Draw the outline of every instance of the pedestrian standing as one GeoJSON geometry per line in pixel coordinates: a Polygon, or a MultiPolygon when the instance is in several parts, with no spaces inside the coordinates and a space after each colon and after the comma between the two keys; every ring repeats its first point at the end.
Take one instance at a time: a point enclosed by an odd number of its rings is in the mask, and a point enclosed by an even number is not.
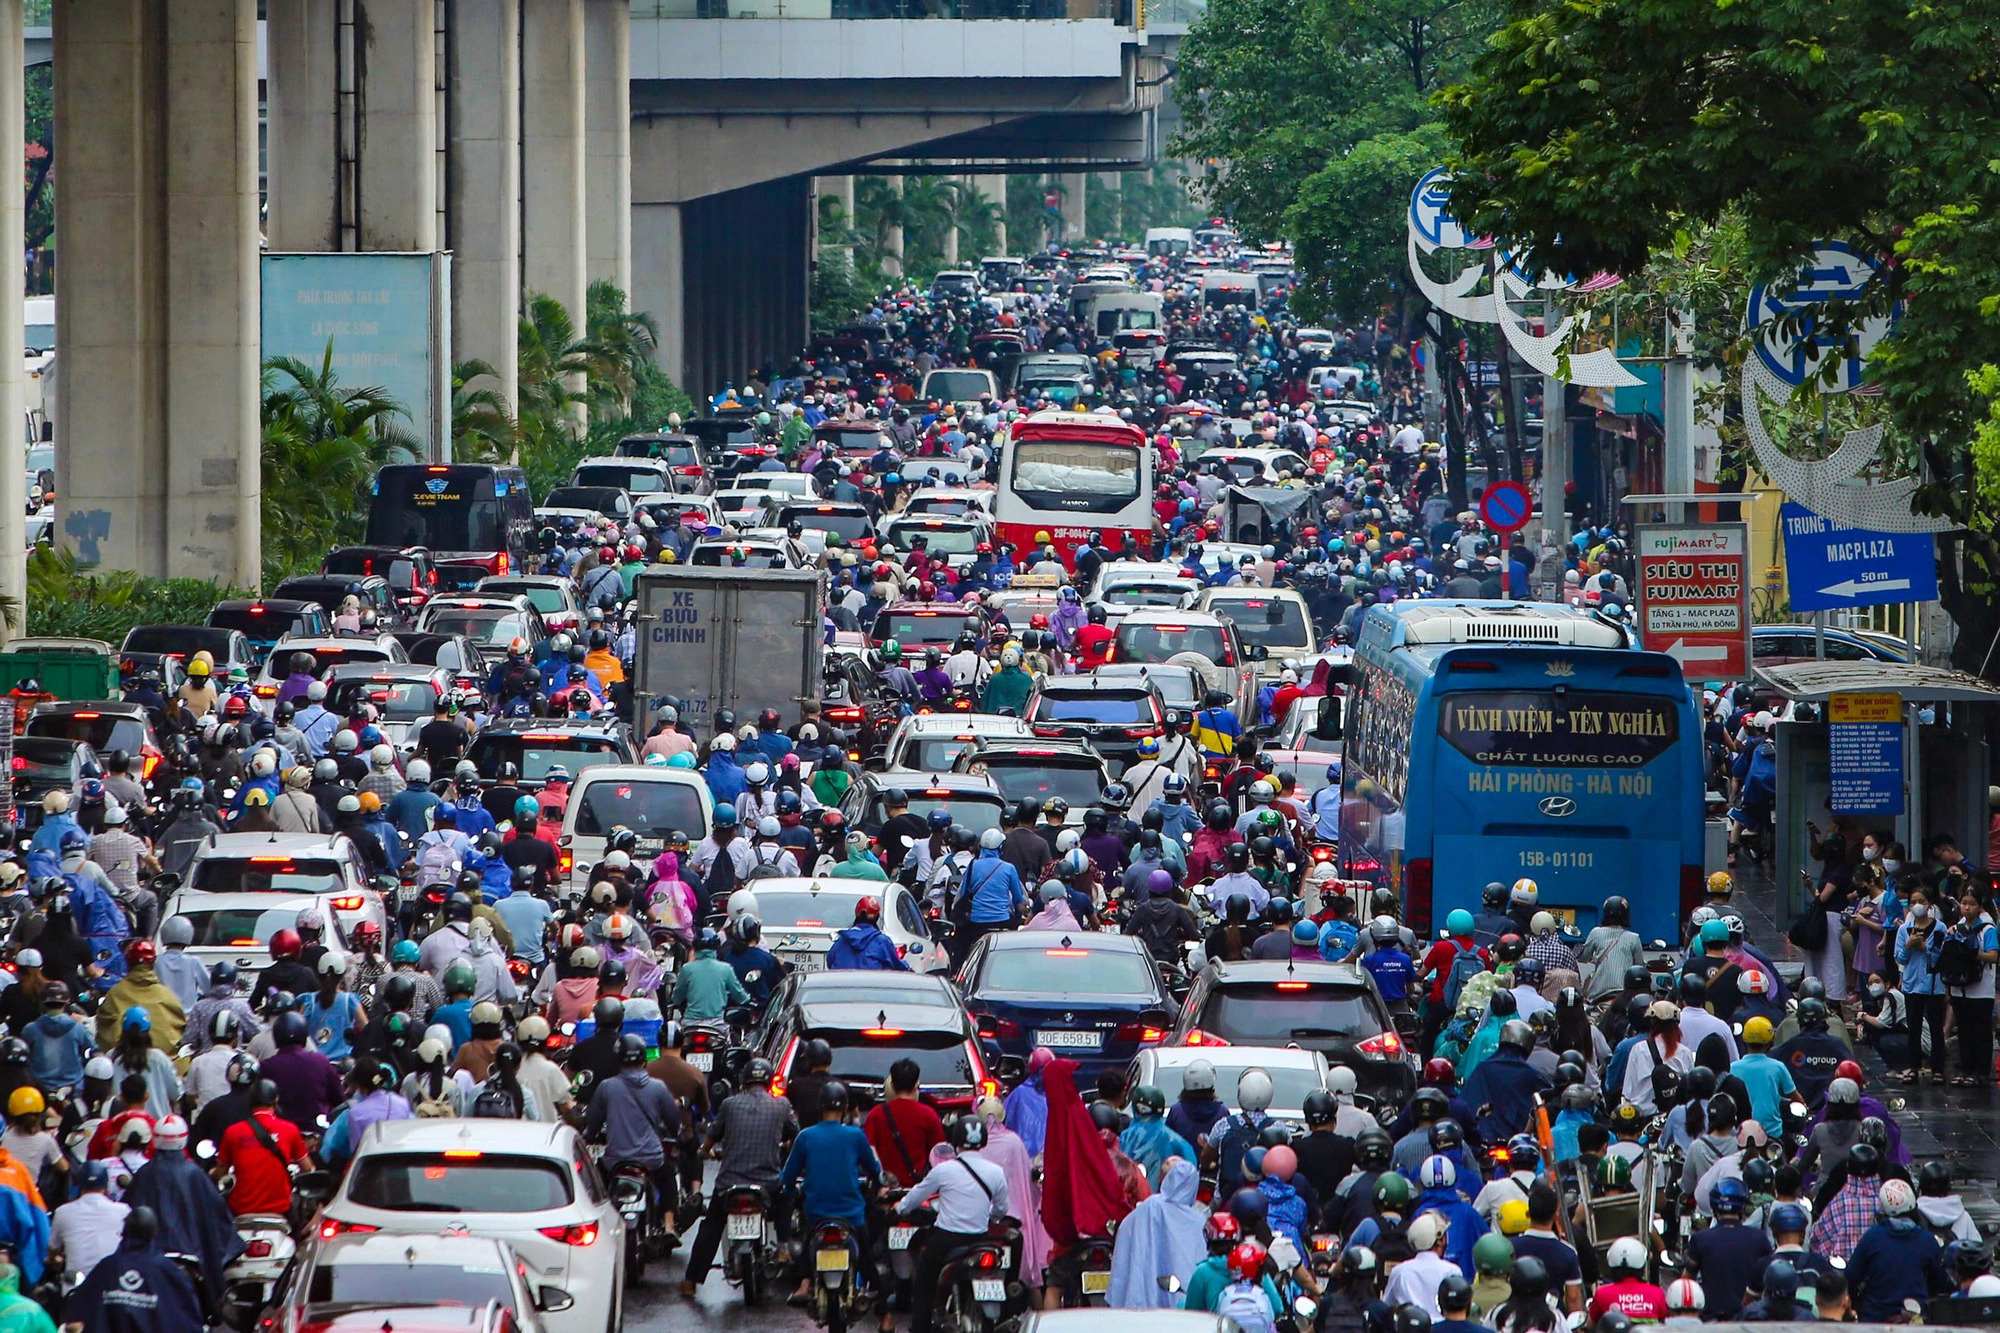
{"type": "Polygon", "coordinates": [[[1901,974],[1900,989],[1907,1003],[1910,1052],[1903,1083],[1913,1086],[1919,1079],[1927,1038],[1934,1078],[1941,1083],[1947,1078],[1944,1021],[1947,1000],[1937,967],[1946,931],[1929,902],[1927,889],[1915,891],[1903,924],[1895,934],[1894,954],[1901,974]]]}
{"type": "Polygon", "coordinates": [[[1951,988],[1951,1006],[1956,1019],[1959,1047],[1959,1071],[1955,1085],[1975,1088],[1993,1080],[1993,1033],[1996,961],[2000,961],[2000,933],[1978,899],[1969,889],[1959,900],[1959,919],[1950,934],[1970,949],[1977,961],[1976,975],[1967,985],[1951,988]]]}
{"type": "Polygon", "coordinates": [[[1808,826],[1816,836],[1815,851],[1822,859],[1822,870],[1816,884],[1803,870],[1816,909],[1826,914],[1825,936],[1819,948],[1807,954],[1806,973],[1819,979],[1825,989],[1828,1004],[1846,1002],[1849,992],[1843,941],[1843,916],[1851,901],[1852,868],[1849,863],[1844,835],[1836,830],[1819,836],[1816,824],[1808,826]]]}

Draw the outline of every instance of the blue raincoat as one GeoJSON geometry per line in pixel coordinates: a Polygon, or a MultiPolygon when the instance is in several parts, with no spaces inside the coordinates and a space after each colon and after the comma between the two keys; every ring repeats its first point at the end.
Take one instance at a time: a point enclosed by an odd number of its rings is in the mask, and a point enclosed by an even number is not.
{"type": "Polygon", "coordinates": [[[1290,1182],[1266,1174],[1257,1183],[1257,1188],[1267,1201],[1267,1221],[1273,1233],[1289,1236],[1301,1256],[1310,1255],[1311,1248],[1304,1233],[1307,1211],[1304,1200],[1290,1182]]]}
{"type": "Polygon", "coordinates": [[[1204,1230],[1206,1215],[1196,1204],[1200,1175],[1192,1162],[1178,1159],[1164,1173],[1158,1192],[1143,1201],[1119,1224],[1113,1251],[1109,1305],[1115,1308],[1152,1309],[1177,1309],[1179,1294],[1161,1289],[1159,1278],[1175,1275],[1184,1290],[1197,1266],[1206,1256],[1204,1230]]]}
{"type": "Polygon", "coordinates": [[[1031,1157],[1038,1157],[1043,1152],[1049,1107],[1039,1071],[1027,1078],[1009,1094],[1004,1107],[1006,1125],[1021,1138],[1031,1157]]]}
{"type": "Polygon", "coordinates": [[[1475,1244],[1488,1230],[1486,1223],[1455,1187],[1440,1186],[1423,1191],[1411,1209],[1412,1218],[1426,1211],[1438,1212],[1449,1223],[1445,1257],[1457,1265],[1469,1282],[1474,1276],[1473,1248],[1475,1244]]]}
{"type": "Polygon", "coordinates": [[[1161,1188],[1162,1172],[1168,1158],[1179,1157],[1191,1162],[1197,1161],[1196,1151],[1188,1141],[1167,1126],[1163,1117],[1136,1113],[1132,1123],[1119,1137],[1119,1148],[1146,1171],[1149,1185],[1156,1189],[1161,1188]]]}

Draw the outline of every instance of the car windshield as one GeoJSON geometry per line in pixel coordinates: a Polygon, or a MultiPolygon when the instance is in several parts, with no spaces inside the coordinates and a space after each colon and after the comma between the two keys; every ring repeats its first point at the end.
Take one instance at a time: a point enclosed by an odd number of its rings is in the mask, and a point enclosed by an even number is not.
{"type": "Polygon", "coordinates": [[[914,499],[906,507],[906,512],[913,514],[952,516],[964,515],[975,510],[976,506],[970,500],[943,496],[927,496],[914,499]]]}
{"type": "Polygon", "coordinates": [[[491,590],[509,595],[524,595],[536,609],[546,615],[565,611],[567,603],[563,592],[560,588],[539,584],[523,585],[497,585],[491,590]]]}
{"type": "Polygon", "coordinates": [[[358,642],[352,645],[326,645],[310,648],[281,645],[274,650],[270,674],[279,680],[291,671],[291,658],[302,655],[312,659],[313,665],[310,674],[319,675],[329,667],[351,662],[375,663],[391,661],[388,651],[371,643],[358,642]]]}
{"type": "Polygon", "coordinates": [[[1096,803],[1100,799],[1102,781],[1098,764],[1093,761],[1056,759],[1046,755],[1033,756],[1023,754],[993,757],[983,761],[1006,801],[1011,803],[1030,798],[1043,803],[1060,796],[1078,811],[1096,803]]]}
{"type": "Polygon", "coordinates": [[[960,632],[971,627],[970,618],[927,612],[898,612],[878,618],[875,628],[875,637],[879,639],[895,638],[907,649],[913,646],[942,646],[954,643],[960,632]]]}
{"type": "Polygon", "coordinates": [[[801,890],[773,890],[761,888],[756,891],[758,915],[767,929],[789,927],[844,929],[852,925],[858,896],[845,892],[814,893],[801,890]]]}
{"type": "Polygon", "coordinates": [[[1106,602],[1119,605],[1143,607],[1174,607],[1189,589],[1187,584],[1177,583],[1146,584],[1142,583],[1129,583],[1115,586],[1103,592],[1102,599],[1106,602]]]}
{"type": "Polygon", "coordinates": [[[908,1032],[892,1036],[870,1037],[856,1032],[816,1031],[810,1035],[825,1038],[833,1048],[832,1077],[877,1085],[886,1081],[891,1066],[905,1057],[918,1063],[920,1085],[962,1087],[973,1085],[975,1075],[964,1037],[951,1032],[908,1032]]]}
{"type": "Polygon", "coordinates": [[[1052,944],[1044,948],[1022,947],[995,949],[988,956],[975,985],[980,991],[999,990],[1061,996],[1088,995],[1152,995],[1155,987],[1153,968],[1141,954],[1123,950],[1072,948],[1052,944]]]}
{"type": "Polygon", "coordinates": [[[662,473],[656,468],[608,464],[596,464],[577,467],[572,484],[577,487],[609,487],[629,492],[653,492],[671,489],[662,473]]]}
{"type": "Polygon", "coordinates": [[[550,768],[559,763],[574,777],[583,769],[624,761],[614,742],[600,737],[568,736],[557,734],[528,736],[488,734],[475,739],[469,757],[483,776],[490,778],[497,774],[500,763],[511,761],[518,766],[523,782],[538,783],[545,781],[550,768]]]}
{"type": "Polygon", "coordinates": [[[479,643],[491,645],[504,645],[516,637],[524,637],[529,629],[526,617],[517,611],[502,609],[480,609],[445,607],[436,609],[427,619],[426,630],[434,633],[463,635],[479,643]]]}
{"type": "Polygon", "coordinates": [[[217,662],[226,664],[230,635],[229,629],[185,626],[155,626],[151,627],[137,627],[128,632],[122,646],[124,652],[158,653],[169,654],[184,659],[191,657],[195,652],[206,649],[214,656],[217,662]]]}
{"type": "Polygon", "coordinates": [[[331,1314],[341,1308],[442,1307],[476,1308],[497,1301],[503,1309],[512,1307],[515,1297],[500,1254],[496,1251],[484,1262],[466,1265],[451,1264],[337,1263],[315,1265],[305,1300],[311,1308],[305,1321],[310,1325],[314,1314],[331,1314]]]}
{"type": "Polygon", "coordinates": [[[1178,653],[1193,652],[1219,664],[1224,660],[1226,641],[1222,628],[1216,625],[1154,622],[1136,624],[1128,620],[1117,628],[1115,640],[1115,655],[1118,660],[1151,663],[1165,663],[1178,653]]]}
{"type": "Polygon", "coordinates": [[[1383,1029],[1364,991],[1351,987],[1275,982],[1254,984],[1232,984],[1214,989],[1198,1020],[1199,1028],[1238,1045],[1283,1045],[1303,1035],[1331,1035],[1343,1040],[1360,1040],[1379,1034],[1383,1029]],[[1303,993],[1280,989],[1285,984],[1304,985],[1303,993]]]}
{"type": "Polygon", "coordinates": [[[914,550],[914,538],[925,538],[927,549],[934,553],[948,555],[974,554],[980,538],[979,530],[966,526],[931,525],[921,521],[892,523],[885,539],[899,550],[914,550]]]}
{"type": "Polygon", "coordinates": [[[1236,626],[1239,636],[1245,643],[1274,648],[1312,647],[1312,634],[1300,603],[1280,596],[1218,599],[1214,609],[1229,618],[1236,626]]]}
{"type": "MultiPolygon", "coordinates": [[[[1324,1087],[1317,1070],[1292,1066],[1276,1066],[1253,1061],[1233,1065],[1209,1054],[1206,1058],[1215,1067],[1215,1094],[1233,1110],[1238,1109],[1234,1093],[1240,1076],[1252,1068],[1261,1069],[1270,1076],[1273,1088],[1271,1105],[1283,1109],[1301,1109],[1308,1094],[1324,1087]]],[[[1177,1100],[1186,1066],[1162,1066],[1153,1070],[1149,1081],[1160,1089],[1170,1103],[1177,1100]]]]}
{"type": "Polygon", "coordinates": [[[307,632],[324,627],[322,623],[307,624],[302,617],[272,612],[262,607],[246,607],[226,608],[218,607],[209,614],[210,627],[240,630],[253,640],[273,640],[285,633],[307,632]]]}
{"type": "Polygon", "coordinates": [[[136,757],[146,740],[147,728],[143,721],[127,716],[87,711],[45,714],[32,717],[27,724],[26,735],[88,742],[99,754],[122,748],[136,757]]]}
{"type": "Polygon", "coordinates": [[[1159,721],[1151,697],[1146,695],[1123,695],[1098,692],[1085,694],[1044,694],[1038,702],[1032,718],[1038,721],[1062,721],[1116,724],[1150,725],[1159,721]]]}
{"type": "Polygon", "coordinates": [[[248,892],[317,893],[341,887],[342,882],[341,863],[329,858],[299,858],[280,856],[257,856],[253,857],[208,857],[197,860],[192,869],[190,887],[207,892],[248,892]]]}
{"type": "Polygon", "coordinates": [[[923,397],[945,401],[971,401],[992,390],[992,384],[986,373],[966,371],[941,371],[930,373],[923,385],[923,397]]]}
{"type": "Polygon", "coordinates": [[[903,768],[927,772],[949,771],[959,756],[971,742],[971,736],[929,736],[914,740],[903,753],[901,764],[903,768]]]}
{"type": "Polygon", "coordinates": [[[249,948],[268,944],[271,936],[279,930],[293,928],[301,909],[296,907],[193,909],[183,907],[176,914],[190,921],[194,932],[193,946],[249,948]]]}
{"type": "Polygon", "coordinates": [[[356,703],[366,702],[377,708],[386,721],[406,721],[428,717],[434,712],[439,695],[428,680],[373,680],[361,678],[337,682],[330,691],[326,706],[343,716],[349,716],[356,703]]]}
{"type": "Polygon", "coordinates": [[[698,841],[704,835],[703,796],[694,784],[657,781],[603,781],[587,783],[579,800],[574,830],[578,835],[601,836],[615,826],[623,825],[643,839],[664,839],[670,832],[679,831],[698,841]]]}
{"type": "Polygon", "coordinates": [[[390,1153],[363,1155],[354,1166],[346,1200],[359,1206],[384,1210],[450,1213],[530,1213],[567,1207],[574,1200],[569,1171],[558,1162],[532,1157],[488,1154],[469,1149],[438,1154],[390,1153]]]}
{"type": "Polygon", "coordinates": [[[787,509],[777,519],[776,526],[785,526],[795,519],[805,528],[821,530],[839,535],[845,541],[855,541],[867,534],[870,520],[865,512],[854,512],[824,507],[807,506],[787,509]]]}
{"type": "Polygon", "coordinates": [[[884,446],[886,440],[880,431],[874,428],[858,429],[826,428],[815,432],[816,438],[823,444],[830,443],[837,449],[845,452],[866,451],[872,454],[884,446]]]}
{"type": "MultiPolygon", "coordinates": [[[[908,793],[911,814],[926,821],[933,810],[946,809],[951,813],[954,823],[970,830],[976,834],[999,826],[1000,806],[999,799],[989,794],[977,798],[961,792],[947,795],[929,794],[919,790],[908,793]]],[[[871,823],[885,821],[886,813],[878,799],[871,806],[869,817],[871,823]]]]}

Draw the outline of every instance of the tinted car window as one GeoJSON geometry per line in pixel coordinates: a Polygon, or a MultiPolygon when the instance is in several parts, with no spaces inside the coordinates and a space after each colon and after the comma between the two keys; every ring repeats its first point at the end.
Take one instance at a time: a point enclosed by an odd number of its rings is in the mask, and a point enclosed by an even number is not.
{"type": "Polygon", "coordinates": [[[574,778],[583,768],[624,761],[613,742],[601,738],[554,735],[525,740],[522,736],[485,734],[475,739],[469,757],[483,776],[491,777],[496,774],[501,763],[510,761],[518,764],[523,781],[542,782],[553,764],[563,764],[574,778]]]}
{"type": "Polygon", "coordinates": [[[314,1268],[306,1297],[317,1316],[338,1313],[326,1307],[361,1307],[434,1306],[472,1308],[497,1300],[503,1309],[513,1304],[514,1294],[504,1269],[496,1262],[491,1267],[475,1268],[452,1264],[327,1263],[314,1268]]]}
{"type": "Polygon", "coordinates": [[[1120,660],[1163,664],[1177,653],[1194,652],[1219,664],[1224,660],[1226,640],[1219,626],[1199,624],[1166,624],[1156,623],[1134,624],[1128,621],[1117,628],[1115,640],[1115,656],[1120,660]]]}
{"type": "Polygon", "coordinates": [[[88,742],[99,753],[121,748],[136,756],[147,738],[146,723],[134,717],[81,713],[46,714],[31,718],[26,727],[26,735],[88,742]]]}
{"type": "Polygon", "coordinates": [[[592,782],[585,787],[574,830],[584,835],[600,835],[617,825],[624,825],[643,838],[659,838],[676,829],[698,839],[702,835],[701,796],[693,786],[675,783],[653,782],[622,782],[606,780],[592,782]]]}
{"type": "Polygon", "coordinates": [[[1017,947],[993,950],[988,956],[975,983],[977,988],[1065,995],[1150,995],[1155,989],[1154,971],[1148,960],[1135,953],[1054,946],[1042,949],[1017,947]]]}
{"type": "Polygon", "coordinates": [[[1040,697],[1033,715],[1036,721],[1063,721],[1105,723],[1151,724],[1159,720],[1151,697],[1147,695],[1122,695],[1101,692],[1088,694],[1045,694],[1040,697]]]}
{"type": "Polygon", "coordinates": [[[212,857],[197,861],[193,866],[190,887],[209,892],[276,892],[297,894],[322,892],[342,886],[341,864],[333,859],[272,856],[244,858],[212,857]]]}
{"type": "Polygon", "coordinates": [[[1083,809],[1097,802],[1101,793],[1101,769],[1095,761],[1059,760],[1049,756],[997,755],[981,762],[1009,803],[1030,797],[1043,803],[1060,795],[1075,809],[1083,809]]]}
{"type": "Polygon", "coordinates": [[[964,1037],[953,1033],[910,1032],[895,1038],[869,1038],[855,1032],[819,1031],[810,1034],[827,1039],[833,1048],[832,1077],[871,1083],[885,1083],[892,1064],[907,1057],[919,1064],[921,1084],[967,1086],[975,1080],[964,1037]]]}
{"type": "Polygon", "coordinates": [[[1204,1006],[1197,1024],[1203,1029],[1238,1045],[1283,1045],[1294,1040],[1330,1037],[1355,1041],[1379,1034],[1384,1029],[1366,992],[1357,988],[1313,985],[1304,993],[1281,991],[1277,983],[1234,984],[1214,989],[1204,1006]]]}
{"type": "Polygon", "coordinates": [[[355,1204],[376,1209],[446,1213],[519,1213],[545,1211],[569,1206],[574,1197],[569,1173],[561,1164],[533,1157],[475,1154],[469,1158],[450,1158],[436,1154],[381,1154],[366,1156],[356,1163],[348,1197],[355,1204]]]}

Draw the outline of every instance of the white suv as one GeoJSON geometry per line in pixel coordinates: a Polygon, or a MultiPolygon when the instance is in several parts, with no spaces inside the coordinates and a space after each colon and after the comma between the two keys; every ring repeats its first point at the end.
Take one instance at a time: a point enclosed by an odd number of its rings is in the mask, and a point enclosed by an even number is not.
{"type": "Polygon", "coordinates": [[[542,1317],[550,1333],[601,1333],[622,1327],[624,1223],[578,1132],[566,1124],[490,1119],[412,1119],[377,1123],[365,1133],[338,1193],[322,1210],[316,1225],[322,1239],[360,1230],[431,1235],[443,1228],[507,1242],[525,1266],[524,1278],[531,1290],[547,1285],[568,1292],[574,1304],[542,1317]]]}

